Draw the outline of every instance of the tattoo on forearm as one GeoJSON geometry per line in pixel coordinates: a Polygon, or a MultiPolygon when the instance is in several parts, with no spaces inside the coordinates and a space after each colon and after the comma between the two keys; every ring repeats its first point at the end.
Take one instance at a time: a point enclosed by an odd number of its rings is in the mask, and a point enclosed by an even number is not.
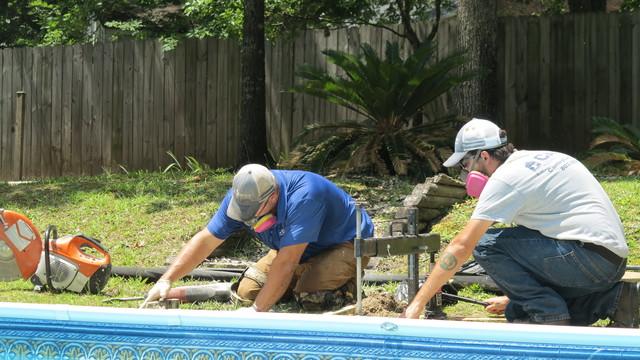
{"type": "Polygon", "coordinates": [[[457,265],[457,259],[453,254],[446,252],[448,253],[444,253],[440,260],[440,266],[443,270],[448,271],[454,269],[457,265]]]}

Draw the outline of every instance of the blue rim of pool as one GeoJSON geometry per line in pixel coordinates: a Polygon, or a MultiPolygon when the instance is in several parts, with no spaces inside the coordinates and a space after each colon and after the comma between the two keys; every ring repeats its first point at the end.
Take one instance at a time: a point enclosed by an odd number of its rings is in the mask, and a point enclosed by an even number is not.
{"type": "Polygon", "coordinates": [[[574,327],[430,320],[415,320],[391,318],[309,314],[257,313],[231,312],[227,311],[139,309],[40,304],[0,303],[0,359],[199,359],[361,359],[365,358],[412,359],[453,359],[590,358],[607,359],[640,358],[640,330],[590,327],[574,327]]]}

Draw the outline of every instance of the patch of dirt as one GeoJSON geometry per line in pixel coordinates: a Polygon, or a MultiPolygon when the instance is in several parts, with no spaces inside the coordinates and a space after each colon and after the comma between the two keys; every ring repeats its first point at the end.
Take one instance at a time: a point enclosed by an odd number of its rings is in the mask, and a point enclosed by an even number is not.
{"type": "Polygon", "coordinates": [[[405,305],[396,301],[392,294],[381,291],[367,295],[362,301],[363,314],[367,316],[394,317],[399,317],[404,309],[405,305]]]}

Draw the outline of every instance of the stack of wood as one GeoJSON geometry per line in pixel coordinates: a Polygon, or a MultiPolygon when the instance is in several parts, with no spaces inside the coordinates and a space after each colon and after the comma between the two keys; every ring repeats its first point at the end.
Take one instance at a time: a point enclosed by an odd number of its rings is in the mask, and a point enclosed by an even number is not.
{"type": "Polygon", "coordinates": [[[416,185],[411,194],[404,199],[403,206],[395,213],[395,219],[390,227],[389,231],[392,235],[401,232],[406,232],[406,224],[408,208],[415,207],[417,211],[418,233],[429,232],[432,225],[448,212],[453,204],[464,201],[467,195],[464,183],[445,174],[439,174],[433,177],[427,178],[425,182],[420,184],[416,185]]]}

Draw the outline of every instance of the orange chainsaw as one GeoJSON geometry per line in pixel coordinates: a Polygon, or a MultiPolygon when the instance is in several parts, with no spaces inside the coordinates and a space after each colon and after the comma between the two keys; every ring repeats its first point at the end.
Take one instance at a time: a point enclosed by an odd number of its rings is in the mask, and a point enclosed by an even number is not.
{"type": "Polygon", "coordinates": [[[36,290],[46,289],[52,291],[66,290],[80,293],[87,292],[94,294],[99,293],[105,286],[111,274],[111,260],[108,251],[98,240],[82,235],[69,235],[57,239],[57,228],[51,225],[46,229],[43,241],[35,227],[26,216],[12,211],[0,209],[0,280],[5,281],[20,279],[30,279],[36,286],[36,290]]]}

